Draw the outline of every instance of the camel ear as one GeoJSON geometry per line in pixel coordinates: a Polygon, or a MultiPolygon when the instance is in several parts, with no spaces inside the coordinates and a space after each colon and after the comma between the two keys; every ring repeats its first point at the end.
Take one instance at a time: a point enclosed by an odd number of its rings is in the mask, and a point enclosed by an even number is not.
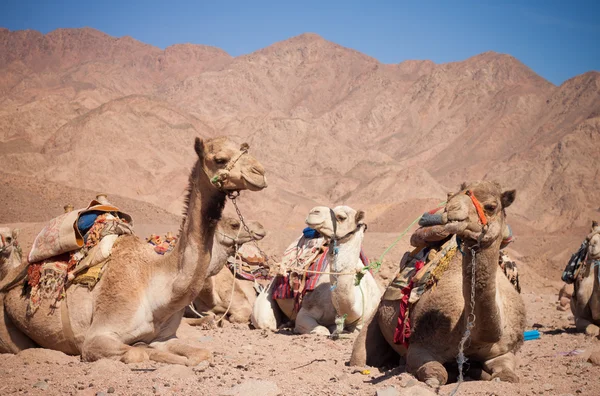
{"type": "Polygon", "coordinates": [[[365,216],[365,212],[362,210],[358,210],[355,217],[355,224],[357,224],[364,223],[365,216]]]}
{"type": "Polygon", "coordinates": [[[203,140],[196,136],[194,148],[199,158],[203,159],[204,157],[204,152],[205,148],[203,140]]]}
{"type": "Polygon", "coordinates": [[[514,190],[508,190],[503,192],[501,196],[501,203],[503,208],[506,208],[510,206],[514,201],[516,197],[516,190],[512,189],[514,190]]]}
{"type": "Polygon", "coordinates": [[[20,229],[18,228],[14,228],[12,232],[12,236],[13,240],[16,240],[17,239],[20,232],[20,229]]]}
{"type": "Polygon", "coordinates": [[[460,190],[459,191],[465,190],[467,187],[467,183],[465,182],[463,182],[460,187],[460,190]]]}
{"type": "Polygon", "coordinates": [[[592,223],[592,225],[591,230],[594,231],[597,226],[598,228],[598,224],[599,225],[597,221],[593,220],[592,223]]]}

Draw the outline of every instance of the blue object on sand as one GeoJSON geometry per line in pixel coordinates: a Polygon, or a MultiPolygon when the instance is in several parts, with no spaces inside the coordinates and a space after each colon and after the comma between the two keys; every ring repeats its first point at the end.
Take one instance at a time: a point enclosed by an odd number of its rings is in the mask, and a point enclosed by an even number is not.
{"type": "Polygon", "coordinates": [[[538,339],[540,338],[540,334],[538,330],[528,330],[524,332],[524,340],[527,341],[538,339]]]}

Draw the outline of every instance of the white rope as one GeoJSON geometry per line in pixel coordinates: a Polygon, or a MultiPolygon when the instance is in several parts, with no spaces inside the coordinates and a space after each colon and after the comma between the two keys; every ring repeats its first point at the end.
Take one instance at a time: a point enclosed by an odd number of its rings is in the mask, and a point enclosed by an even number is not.
{"type": "Polygon", "coordinates": [[[471,335],[471,331],[474,326],[476,316],[474,312],[475,304],[475,282],[476,252],[474,248],[470,248],[472,256],[471,265],[471,282],[470,305],[470,311],[467,320],[465,331],[459,345],[459,352],[457,358],[459,377],[456,386],[452,391],[449,396],[454,396],[457,392],[462,382],[464,382],[463,367],[467,360],[464,353],[465,346],[471,335]]]}
{"type": "Polygon", "coordinates": [[[215,321],[215,324],[221,321],[225,318],[229,311],[232,304],[233,299],[234,295],[236,278],[237,272],[237,267],[238,259],[241,259],[239,255],[239,246],[237,242],[239,237],[242,230],[241,226],[238,230],[238,233],[235,240],[235,251],[234,255],[233,274],[233,278],[229,303],[226,310],[223,314],[219,319],[215,321]]]}

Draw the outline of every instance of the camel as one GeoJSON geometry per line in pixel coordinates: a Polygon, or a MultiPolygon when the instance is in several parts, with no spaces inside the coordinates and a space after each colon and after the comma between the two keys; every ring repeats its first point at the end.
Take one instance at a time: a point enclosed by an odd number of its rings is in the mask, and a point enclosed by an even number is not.
{"type": "Polygon", "coordinates": [[[590,233],[587,237],[588,244],[587,249],[587,256],[579,271],[574,283],[574,292],[570,301],[571,310],[575,318],[576,329],[590,336],[600,336],[600,288],[599,284],[600,280],[600,270],[598,267],[600,264],[600,226],[594,220],[590,233]]]}
{"type": "MultiPolygon", "coordinates": [[[[365,319],[372,315],[376,309],[382,293],[370,271],[364,271],[364,265],[360,258],[360,254],[366,228],[363,211],[357,211],[347,206],[339,206],[333,209],[323,206],[312,208],[306,219],[306,224],[329,240],[330,248],[327,253],[329,265],[326,270],[331,274],[322,274],[314,290],[306,294],[302,301],[302,305],[295,318],[295,333],[306,334],[332,335],[336,328],[336,319],[344,318],[344,329],[351,332],[360,329],[365,319]],[[354,284],[358,276],[362,276],[359,285],[354,284]]],[[[294,299],[275,300],[264,294],[257,299],[253,309],[253,325],[258,328],[269,328],[275,331],[277,307],[290,319],[294,319],[294,299]]]]}
{"type": "Polygon", "coordinates": [[[566,311],[570,309],[570,304],[571,300],[574,290],[574,284],[569,284],[565,282],[559,291],[558,298],[559,304],[556,308],[561,311],[566,311]]]}
{"type": "Polygon", "coordinates": [[[218,268],[209,268],[215,228],[221,217],[228,194],[235,194],[242,190],[259,191],[267,186],[263,166],[248,153],[248,144],[237,145],[227,138],[221,137],[204,141],[196,137],[194,148],[198,157],[190,173],[185,212],[178,241],[173,251],[163,256],[158,256],[148,248],[146,243],[133,235],[120,236],[113,246],[111,257],[99,282],[90,293],[87,287],[69,286],[54,315],[49,304],[42,304],[36,314],[30,317],[26,316],[27,298],[19,287],[0,294],[0,352],[17,352],[26,348],[39,346],[75,355],[80,354],[83,361],[93,361],[108,358],[130,363],[148,360],[173,364],[194,365],[211,357],[208,351],[182,342],[175,336],[185,308],[199,294],[209,273],[218,272],[218,268]]]}
{"type": "Polygon", "coordinates": [[[0,227],[0,280],[4,279],[5,277],[11,270],[20,266],[22,258],[22,253],[17,241],[18,236],[20,229],[11,229],[7,227],[0,227]]]}
{"type": "Polygon", "coordinates": [[[526,318],[524,302],[509,280],[501,274],[498,264],[499,252],[505,221],[505,211],[515,199],[516,190],[502,191],[500,185],[493,182],[483,181],[461,186],[461,191],[449,197],[442,218],[446,230],[462,239],[461,247],[463,254],[456,254],[436,286],[425,291],[409,312],[412,333],[408,348],[394,342],[394,332],[398,322],[399,301],[381,301],[375,315],[368,321],[355,341],[350,364],[362,366],[366,364],[378,366],[389,363],[399,355],[405,357],[407,370],[420,380],[431,385],[444,384],[448,381],[448,374],[443,364],[456,361],[461,341],[468,323],[475,320],[463,353],[469,360],[483,363],[480,379],[498,378],[505,381],[517,382],[515,354],[523,343],[526,318]]]}
{"type": "MultiPolygon", "coordinates": [[[[254,221],[245,221],[251,233],[241,228],[240,220],[225,216],[218,224],[214,239],[210,268],[221,268],[217,274],[208,278],[199,294],[193,303],[196,310],[207,312],[212,316],[228,312],[226,319],[233,323],[249,323],[253,303],[256,299],[256,293],[251,282],[247,282],[236,279],[230,269],[225,266],[227,259],[235,254],[236,247],[253,240],[260,240],[267,234],[261,223],[254,221]],[[233,283],[235,285],[232,296],[233,283]]],[[[206,319],[189,319],[185,321],[191,325],[199,325],[205,323],[206,319]]]]}

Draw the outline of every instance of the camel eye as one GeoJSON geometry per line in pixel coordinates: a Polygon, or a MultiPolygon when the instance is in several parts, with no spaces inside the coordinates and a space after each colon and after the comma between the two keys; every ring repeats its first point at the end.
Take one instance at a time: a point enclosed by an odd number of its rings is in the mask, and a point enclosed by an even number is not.
{"type": "Polygon", "coordinates": [[[233,229],[239,229],[240,225],[239,223],[234,223],[232,226],[233,229]]]}
{"type": "Polygon", "coordinates": [[[215,158],[215,163],[219,165],[227,164],[228,160],[224,158],[215,158]]]}
{"type": "Polygon", "coordinates": [[[494,212],[496,210],[497,206],[496,204],[488,204],[484,205],[485,210],[489,212],[494,212]]]}
{"type": "Polygon", "coordinates": [[[345,221],[346,219],[346,217],[341,215],[337,215],[336,217],[338,221],[345,221]]]}

